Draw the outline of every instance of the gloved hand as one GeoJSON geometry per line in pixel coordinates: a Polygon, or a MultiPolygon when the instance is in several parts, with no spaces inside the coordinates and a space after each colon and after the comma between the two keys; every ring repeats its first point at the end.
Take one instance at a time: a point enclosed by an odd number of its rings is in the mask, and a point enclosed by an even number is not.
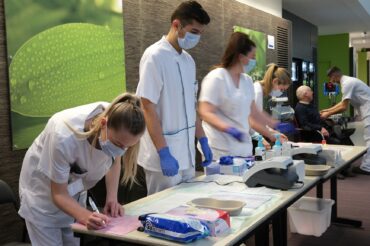
{"type": "Polygon", "coordinates": [[[209,146],[207,137],[203,137],[199,139],[199,143],[200,143],[203,154],[205,158],[206,159],[202,162],[202,166],[205,167],[209,165],[212,161],[213,159],[213,155],[211,150],[209,146]]]}
{"type": "Polygon", "coordinates": [[[163,175],[168,176],[174,176],[178,174],[179,166],[178,162],[171,154],[168,147],[161,148],[158,152],[160,159],[160,163],[163,175]]]}
{"type": "Polygon", "coordinates": [[[295,126],[291,123],[283,123],[282,122],[278,123],[275,127],[275,129],[281,133],[287,134],[290,133],[294,133],[295,131],[295,126]]]}
{"type": "Polygon", "coordinates": [[[244,137],[244,133],[239,130],[238,129],[233,127],[228,127],[230,128],[227,128],[225,132],[227,133],[236,139],[240,142],[242,142],[244,137]]]}

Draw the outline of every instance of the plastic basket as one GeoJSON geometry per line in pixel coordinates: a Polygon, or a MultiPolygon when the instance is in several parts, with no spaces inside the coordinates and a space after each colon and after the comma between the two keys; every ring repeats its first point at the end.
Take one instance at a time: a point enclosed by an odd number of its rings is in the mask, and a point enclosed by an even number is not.
{"type": "Polygon", "coordinates": [[[288,208],[288,216],[290,227],[291,232],[306,235],[313,235],[317,237],[321,236],[326,230],[330,226],[332,205],[334,204],[334,201],[330,199],[324,199],[309,197],[303,197],[288,208]]]}

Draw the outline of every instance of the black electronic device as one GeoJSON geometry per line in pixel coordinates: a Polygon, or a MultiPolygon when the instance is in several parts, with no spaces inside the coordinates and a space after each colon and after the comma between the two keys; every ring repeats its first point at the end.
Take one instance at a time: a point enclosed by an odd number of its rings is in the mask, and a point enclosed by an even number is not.
{"type": "Polygon", "coordinates": [[[293,160],[300,160],[304,161],[305,164],[312,165],[326,165],[327,163],[326,159],[325,158],[320,156],[316,154],[303,153],[301,154],[297,154],[292,156],[293,160]]]}
{"type": "Polygon", "coordinates": [[[297,168],[299,165],[303,165],[303,161],[293,161],[292,157],[284,156],[280,156],[278,157],[274,157],[270,159],[264,161],[258,162],[246,172],[243,177],[243,180],[248,187],[264,186],[277,189],[286,190],[292,187],[299,179],[297,168]]]}
{"type": "Polygon", "coordinates": [[[246,182],[246,183],[248,187],[265,186],[271,188],[273,188],[283,190],[287,190],[293,186],[298,180],[298,176],[295,171],[296,170],[291,168],[283,169],[273,168],[269,168],[267,169],[261,170],[250,177],[246,182]]]}

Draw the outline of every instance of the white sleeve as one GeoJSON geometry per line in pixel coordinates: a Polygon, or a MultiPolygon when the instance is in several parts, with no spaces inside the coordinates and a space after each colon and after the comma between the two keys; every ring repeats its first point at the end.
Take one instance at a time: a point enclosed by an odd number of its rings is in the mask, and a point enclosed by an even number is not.
{"type": "Polygon", "coordinates": [[[221,94],[222,90],[221,86],[225,83],[222,83],[221,79],[211,75],[213,74],[208,74],[203,80],[201,85],[201,89],[199,98],[198,102],[207,102],[217,107],[219,107],[222,103],[222,96],[221,94]]]}
{"type": "Polygon", "coordinates": [[[152,54],[147,54],[145,52],[140,62],[139,75],[140,77],[136,93],[137,96],[145,98],[152,102],[152,103],[157,104],[159,100],[161,92],[163,85],[163,80],[162,80],[159,67],[160,65],[152,54]]]}
{"type": "Polygon", "coordinates": [[[44,174],[51,180],[57,183],[67,183],[68,181],[70,170],[70,164],[74,162],[73,157],[73,150],[75,147],[65,138],[54,132],[51,132],[45,137],[42,150],[40,155],[39,166],[40,171],[44,174]]]}
{"type": "Polygon", "coordinates": [[[253,87],[254,87],[255,100],[256,106],[260,111],[263,111],[263,91],[261,90],[261,86],[259,82],[255,82],[253,87]]]}
{"type": "Polygon", "coordinates": [[[356,82],[354,81],[348,81],[345,83],[343,83],[341,93],[342,91],[342,101],[343,101],[347,99],[351,100],[353,96],[354,90],[355,92],[356,82]]]}

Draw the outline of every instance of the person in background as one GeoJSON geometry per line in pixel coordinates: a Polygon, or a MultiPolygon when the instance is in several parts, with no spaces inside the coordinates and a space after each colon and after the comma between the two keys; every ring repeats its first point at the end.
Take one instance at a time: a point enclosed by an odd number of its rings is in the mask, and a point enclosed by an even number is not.
{"type": "MultiPolygon", "coordinates": [[[[292,82],[291,77],[289,73],[285,68],[279,67],[276,64],[272,63],[267,66],[268,68],[262,80],[254,82],[255,100],[256,105],[259,111],[263,111],[267,105],[264,105],[264,99],[270,97],[280,97],[288,88],[292,82]]],[[[254,142],[254,145],[256,145],[258,139],[258,135],[252,128],[251,132],[252,138],[254,142]]],[[[266,148],[267,149],[271,148],[270,144],[263,138],[263,143],[266,148]]],[[[287,141],[288,139],[285,135],[281,133],[280,136],[283,141],[287,141]]],[[[276,130],[270,129],[274,133],[278,133],[276,130]]]]}
{"type": "Polygon", "coordinates": [[[75,220],[93,230],[102,228],[109,223],[108,215],[114,217],[123,215],[123,209],[117,200],[117,194],[122,160],[124,161],[125,171],[122,179],[124,183],[132,182],[135,176],[139,141],[145,130],[145,122],[139,98],[127,93],[119,96],[111,103],[99,102],[64,110],[52,116],[49,120],[45,128],[35,140],[25,155],[20,176],[19,186],[20,204],[19,215],[25,219],[30,240],[33,245],[44,246],[55,245],[59,246],[70,245],[79,245],[79,239],[74,237],[70,226],[75,220]],[[89,211],[85,207],[87,190],[94,186],[105,174],[107,195],[103,214],[89,211]]]}
{"type": "Polygon", "coordinates": [[[274,137],[266,126],[274,127],[277,122],[257,108],[255,101],[253,82],[250,76],[245,73],[250,60],[255,57],[256,47],[254,42],[250,40],[248,35],[234,31],[230,38],[220,63],[210,72],[203,78],[199,101],[199,112],[203,121],[203,126],[216,160],[225,155],[242,156],[246,157],[252,154],[252,144],[249,132],[251,127],[274,141],[274,137]]]}
{"type": "MultiPolygon", "coordinates": [[[[313,92],[309,86],[301,85],[303,86],[298,87],[296,91],[296,95],[299,101],[295,108],[295,115],[299,126],[304,130],[312,131],[316,131],[325,138],[328,144],[340,144],[340,140],[334,137],[335,136],[330,136],[329,131],[323,126],[325,126],[324,122],[320,119],[320,113],[316,107],[312,104],[313,98],[313,92]]],[[[321,136],[318,138],[314,138],[315,134],[313,134],[311,140],[316,140],[316,142],[321,142],[322,138],[321,136]]]]}
{"type": "Polygon", "coordinates": [[[204,166],[210,164],[212,160],[212,153],[208,144],[208,140],[205,136],[200,120],[197,116],[196,108],[198,84],[196,78],[196,69],[194,60],[186,50],[193,48],[197,45],[206,26],[210,21],[210,17],[200,4],[195,1],[185,1],[180,4],[171,16],[171,27],[167,35],[146,49],[140,61],[140,78],[136,93],[141,99],[147,126],[147,130],[144,135],[141,143],[138,163],[144,169],[148,195],[176,185],[195,176],[195,137],[198,139],[205,157],[204,166]]]}
{"type": "Polygon", "coordinates": [[[342,74],[342,71],[337,67],[335,66],[330,68],[327,72],[330,82],[340,84],[341,86],[342,97],[342,101],[330,108],[320,111],[321,118],[326,119],[330,116],[334,114],[340,113],[346,111],[350,103],[359,114],[364,124],[364,139],[366,143],[367,148],[367,152],[362,159],[362,163],[360,167],[354,167],[352,171],[355,173],[370,175],[370,89],[368,85],[364,82],[356,78],[347,76],[342,74]]]}

